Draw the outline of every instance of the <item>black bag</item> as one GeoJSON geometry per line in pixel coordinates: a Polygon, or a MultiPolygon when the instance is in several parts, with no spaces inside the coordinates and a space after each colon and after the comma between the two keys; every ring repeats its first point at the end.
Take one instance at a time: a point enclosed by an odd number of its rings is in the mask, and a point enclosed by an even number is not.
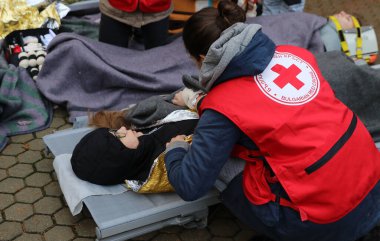
{"type": "Polygon", "coordinates": [[[3,49],[4,47],[5,58],[9,64],[26,68],[31,77],[36,80],[38,74],[42,66],[46,53],[46,47],[42,41],[41,37],[49,33],[49,28],[38,28],[36,29],[17,30],[10,33],[5,37],[4,42],[3,49]],[[35,38],[40,46],[40,51],[30,51],[29,53],[25,50],[29,48],[24,42],[24,37],[28,37],[30,36],[35,38]]]}
{"type": "MultiPolygon", "coordinates": [[[[10,46],[15,45],[15,44],[22,48],[24,45],[22,38],[26,36],[34,36],[36,37],[50,33],[48,28],[38,28],[36,29],[16,30],[10,33],[5,37],[4,41],[4,45],[3,47],[5,51],[5,56],[8,63],[13,65],[18,66],[19,62],[18,57],[17,59],[18,52],[14,53],[14,52],[10,46]]],[[[42,43],[40,39],[39,41],[41,43],[42,43]]]]}
{"type": "Polygon", "coordinates": [[[291,5],[297,4],[301,3],[301,0],[284,0],[285,3],[290,6],[291,5]]]}

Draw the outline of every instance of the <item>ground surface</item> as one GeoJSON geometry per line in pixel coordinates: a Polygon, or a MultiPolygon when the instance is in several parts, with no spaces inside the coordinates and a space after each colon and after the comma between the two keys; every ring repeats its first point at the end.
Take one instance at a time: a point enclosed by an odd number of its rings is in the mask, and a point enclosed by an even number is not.
{"type": "MultiPolygon", "coordinates": [[[[21,241],[87,241],[95,239],[95,225],[89,214],[85,212],[75,217],[71,216],[59,187],[55,173],[52,166],[52,157],[44,153],[44,146],[41,137],[54,131],[72,127],[67,121],[67,112],[60,108],[55,110],[53,122],[49,128],[40,132],[12,137],[10,142],[0,155],[0,241],[10,240],[21,241]]],[[[209,226],[204,229],[186,229],[177,226],[169,227],[138,237],[132,240],[167,241],[245,241],[250,239],[254,234],[229,213],[223,206],[214,207],[209,218],[209,226]]],[[[374,26],[378,33],[378,39],[380,39],[380,0],[307,0],[305,11],[325,16],[330,15],[341,10],[359,15],[363,21],[374,26]]],[[[379,230],[375,230],[362,241],[380,241],[379,230]]]]}

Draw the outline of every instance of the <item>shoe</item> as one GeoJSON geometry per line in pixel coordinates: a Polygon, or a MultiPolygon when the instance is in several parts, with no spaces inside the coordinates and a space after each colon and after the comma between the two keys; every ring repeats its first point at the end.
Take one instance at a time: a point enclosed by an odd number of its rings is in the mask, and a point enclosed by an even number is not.
{"type": "Polygon", "coordinates": [[[250,239],[250,241],[275,241],[267,237],[262,235],[257,235],[259,236],[255,236],[250,239]]]}

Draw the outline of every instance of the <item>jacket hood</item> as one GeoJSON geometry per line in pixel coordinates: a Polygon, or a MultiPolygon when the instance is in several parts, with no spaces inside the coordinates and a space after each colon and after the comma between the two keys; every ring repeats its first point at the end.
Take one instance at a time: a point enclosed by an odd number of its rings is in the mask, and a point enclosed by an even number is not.
{"type": "Polygon", "coordinates": [[[232,78],[243,76],[260,74],[266,68],[273,56],[275,49],[275,44],[266,35],[261,32],[261,25],[255,24],[236,23],[224,31],[218,40],[215,41],[211,46],[202,64],[200,71],[200,84],[203,90],[208,91],[217,84],[232,78]]]}

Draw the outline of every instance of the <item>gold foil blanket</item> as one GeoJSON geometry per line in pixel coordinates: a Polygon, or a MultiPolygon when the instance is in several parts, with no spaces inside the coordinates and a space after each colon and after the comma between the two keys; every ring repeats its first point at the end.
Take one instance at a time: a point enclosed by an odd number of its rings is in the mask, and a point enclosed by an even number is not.
{"type": "Polygon", "coordinates": [[[39,28],[50,19],[55,20],[60,26],[60,17],[57,11],[55,2],[51,3],[51,4],[41,11],[36,7],[28,5],[25,0],[0,0],[0,38],[3,38],[10,33],[16,30],[21,30],[39,28]]]}
{"type": "MultiPolygon", "coordinates": [[[[145,182],[140,182],[133,180],[126,180],[127,187],[133,191],[140,193],[153,193],[168,192],[172,192],[175,190],[170,183],[167,174],[165,163],[165,153],[161,153],[158,158],[155,159],[151,168],[149,176],[145,182]]],[[[185,137],[185,142],[192,143],[192,135],[185,137]]]]}

